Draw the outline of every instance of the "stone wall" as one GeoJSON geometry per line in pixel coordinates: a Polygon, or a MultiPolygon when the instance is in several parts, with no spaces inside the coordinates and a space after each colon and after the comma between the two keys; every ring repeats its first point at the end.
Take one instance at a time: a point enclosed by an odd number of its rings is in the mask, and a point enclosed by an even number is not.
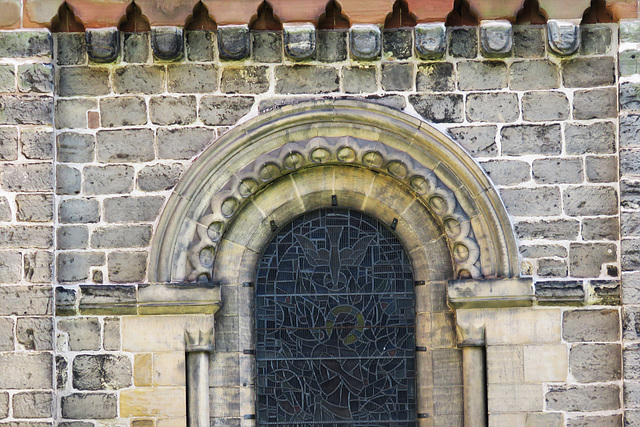
{"type": "MultiPolygon", "coordinates": [[[[176,368],[184,361],[183,347],[163,349],[133,346],[138,335],[162,326],[162,317],[139,321],[140,283],[147,282],[149,251],[162,209],[185,170],[229,128],[281,106],[314,99],[355,99],[387,106],[424,120],[459,143],[481,165],[501,195],[519,241],[522,275],[533,277],[537,307],[498,313],[487,346],[489,425],[574,426],[621,424],[620,254],[621,250],[625,303],[634,304],[633,150],[635,115],[622,113],[620,130],[623,224],[622,249],[619,224],[618,89],[624,111],[635,109],[634,56],[619,71],[631,83],[618,86],[618,28],[615,24],[575,27],[582,39],[576,52],[548,41],[547,26],[484,25],[449,29],[436,25],[380,32],[377,26],[354,26],[348,31],[290,27],[283,32],[249,32],[245,26],[220,27],[217,32],[154,28],[151,34],[92,30],[84,34],[54,34],[55,68],[51,67],[50,35],[46,32],[1,32],[0,98],[1,168],[0,230],[2,279],[0,310],[0,356],[17,368],[34,374],[0,378],[1,421],[25,420],[37,412],[44,425],[86,426],[91,425],[174,426],[184,422],[184,413],[167,413],[149,403],[184,399],[184,379],[176,368]],[[52,319],[52,282],[56,286],[56,317],[52,319]],[[505,35],[511,45],[491,42],[505,35]],[[56,393],[52,394],[55,350],[56,393]],[[167,387],[157,395],[152,386],[167,387]]],[[[219,425],[254,425],[238,402],[241,363],[218,353],[212,366],[212,414],[219,425]]],[[[625,309],[625,378],[635,379],[635,311],[631,305],[625,309]]],[[[215,333],[218,341],[237,333],[237,325],[221,322],[215,333]]],[[[625,395],[627,408],[638,402],[631,380],[625,395]]],[[[632,32],[623,32],[623,42],[636,42],[632,32]]],[[[223,292],[222,305],[237,303],[223,292]]],[[[637,422],[629,410],[628,425],[637,422]]],[[[619,45],[628,56],[629,44],[619,45]]]]}

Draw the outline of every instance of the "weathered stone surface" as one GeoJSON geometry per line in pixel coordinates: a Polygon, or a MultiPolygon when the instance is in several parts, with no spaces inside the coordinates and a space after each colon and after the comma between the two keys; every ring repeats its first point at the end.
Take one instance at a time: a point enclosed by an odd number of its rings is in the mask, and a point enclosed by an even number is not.
{"type": "Polygon", "coordinates": [[[429,94],[425,95],[410,95],[409,100],[416,110],[425,120],[436,123],[459,123],[463,122],[463,96],[459,94],[429,94]]]}
{"type": "Polygon", "coordinates": [[[178,97],[170,96],[161,96],[151,98],[149,105],[149,113],[152,123],[160,125],[183,125],[192,123],[196,120],[197,112],[197,104],[195,96],[182,96],[178,97]]]}
{"type": "Polygon", "coordinates": [[[13,396],[13,416],[16,418],[48,418],[53,417],[54,404],[53,394],[50,392],[25,392],[21,393],[18,393],[13,396]]]}
{"type": "Polygon", "coordinates": [[[222,92],[233,94],[258,94],[266,92],[269,88],[269,68],[264,66],[244,66],[242,67],[225,67],[222,72],[221,88],[222,92]]]}
{"type": "Polygon", "coordinates": [[[542,244],[538,245],[521,245],[519,249],[521,255],[525,258],[533,258],[556,257],[567,257],[569,251],[564,247],[559,245],[549,244],[542,244]]]}
{"type": "Polygon", "coordinates": [[[153,197],[124,197],[108,198],[104,200],[104,217],[107,222],[123,223],[138,222],[151,222],[155,220],[161,209],[164,203],[164,198],[159,196],[153,197]]]}
{"type": "Polygon", "coordinates": [[[157,141],[158,145],[158,155],[161,158],[178,159],[189,159],[196,155],[201,153],[215,138],[215,134],[210,129],[193,127],[187,128],[160,128],[158,131],[157,141]]]}
{"type": "Polygon", "coordinates": [[[22,248],[34,249],[36,248],[47,249],[51,247],[53,240],[53,227],[44,225],[32,226],[27,225],[23,226],[13,225],[9,227],[0,227],[0,248],[9,248],[13,249],[22,248]]]}
{"type": "Polygon", "coordinates": [[[631,76],[639,73],[639,66],[638,62],[640,58],[640,52],[637,50],[624,50],[619,53],[619,70],[620,76],[631,76]]]}
{"type": "Polygon", "coordinates": [[[239,60],[248,56],[250,52],[250,40],[249,29],[247,25],[226,25],[218,27],[217,32],[217,37],[219,53],[222,60],[239,60]]]}
{"type": "Polygon", "coordinates": [[[377,72],[375,66],[347,66],[342,68],[341,72],[343,89],[347,93],[369,93],[377,91],[377,78],[376,76],[377,72]]]}
{"type": "Polygon", "coordinates": [[[596,309],[594,310],[569,310],[564,312],[563,317],[563,338],[569,342],[609,342],[619,340],[620,335],[619,330],[620,317],[617,310],[613,309],[596,309]]]}
{"type": "Polygon", "coordinates": [[[553,63],[547,60],[530,60],[515,62],[510,66],[509,73],[509,87],[514,90],[537,90],[558,88],[560,80],[558,67],[553,63]]]}
{"type": "Polygon", "coordinates": [[[53,158],[53,143],[54,139],[53,134],[50,130],[40,130],[22,129],[20,137],[22,154],[28,159],[39,160],[49,160],[53,158]]]}
{"type": "Polygon", "coordinates": [[[615,128],[613,124],[609,122],[600,122],[598,123],[588,124],[584,125],[580,124],[567,124],[565,130],[566,149],[568,154],[603,153],[615,153],[615,128]]]}
{"type": "Polygon", "coordinates": [[[20,92],[48,93],[53,92],[53,68],[51,64],[34,63],[32,64],[23,64],[18,67],[18,88],[20,92]]]}
{"type": "Polygon", "coordinates": [[[596,277],[600,276],[602,265],[606,263],[615,263],[617,259],[617,249],[615,244],[611,243],[589,243],[585,244],[579,243],[571,243],[570,248],[570,259],[571,275],[574,277],[596,277]]]}
{"type": "Polygon", "coordinates": [[[577,411],[581,412],[609,410],[614,410],[620,408],[620,390],[618,385],[595,385],[593,386],[555,386],[550,388],[545,397],[548,409],[553,410],[577,411]]]}
{"type": "Polygon", "coordinates": [[[17,128],[0,128],[0,160],[16,160],[18,157],[18,135],[17,128]]]}
{"type": "Polygon", "coordinates": [[[146,252],[122,252],[116,251],[110,253],[108,257],[108,266],[109,280],[118,283],[129,283],[143,280],[146,274],[147,256],[146,252]]]}
{"type": "Polygon", "coordinates": [[[315,56],[316,44],[316,29],[314,25],[309,23],[285,23],[283,27],[284,45],[284,51],[288,58],[294,61],[302,61],[311,59],[315,56]]]}
{"type": "Polygon", "coordinates": [[[56,170],[56,194],[61,195],[75,195],[80,193],[81,189],[81,172],[77,169],[72,167],[61,165],[57,165],[56,170]]]}
{"type": "Polygon", "coordinates": [[[512,25],[509,21],[503,20],[485,20],[480,22],[480,37],[482,50],[485,56],[498,56],[502,57],[510,55],[513,45],[513,30],[512,25]]]}
{"type": "Polygon", "coordinates": [[[571,347],[569,359],[570,361],[570,371],[576,380],[583,383],[590,382],[612,381],[621,379],[622,363],[622,350],[620,344],[576,344],[571,347]]]}
{"type": "Polygon", "coordinates": [[[50,315],[52,311],[53,298],[50,286],[18,285],[14,286],[6,285],[0,286],[0,315],[6,316],[15,315],[50,315]]]}
{"type": "MultiPolygon", "coordinates": [[[[3,316],[0,320],[0,351],[15,351],[14,340],[14,320],[3,316]]],[[[2,396],[0,396],[0,415],[3,413],[2,408],[2,396]]]]}
{"type": "Polygon", "coordinates": [[[6,197],[2,196],[1,198],[0,196],[0,221],[2,222],[6,222],[11,220],[12,216],[11,208],[9,205],[8,199],[6,197]]]}
{"type": "Polygon", "coordinates": [[[178,163],[174,164],[162,164],[146,166],[139,171],[136,182],[138,187],[141,191],[164,191],[172,188],[177,184],[185,169],[184,165],[178,163]]]}
{"type": "Polygon", "coordinates": [[[65,389],[67,385],[68,381],[68,374],[67,369],[68,365],[66,359],[62,356],[58,355],[55,360],[56,366],[56,387],[58,390],[65,389]]]}
{"type": "Polygon", "coordinates": [[[332,67],[304,65],[284,66],[275,67],[275,78],[276,84],[275,89],[275,93],[280,94],[311,94],[335,92],[339,90],[339,79],[338,70],[332,67]]]}
{"type": "Polygon", "coordinates": [[[165,61],[171,61],[180,59],[183,55],[183,47],[184,43],[183,34],[183,30],[181,27],[169,26],[155,26],[151,28],[151,46],[155,58],[165,61]]]}
{"type": "Polygon", "coordinates": [[[414,75],[413,64],[405,63],[387,63],[382,64],[381,77],[381,85],[383,90],[388,91],[404,91],[411,90],[413,86],[414,75]]]}
{"type": "Polygon", "coordinates": [[[103,253],[81,252],[66,252],[58,254],[57,259],[57,272],[58,280],[62,282],[74,282],[86,280],[89,275],[89,270],[91,266],[97,266],[105,264],[105,257],[103,253]]]}
{"type": "MultiPolygon", "coordinates": [[[[537,264],[538,264],[537,272],[540,277],[551,278],[558,278],[567,277],[568,272],[568,268],[565,260],[547,259],[540,259],[537,264]]],[[[539,286],[536,284],[536,288],[539,286]]]]}
{"type": "Polygon", "coordinates": [[[571,216],[596,215],[612,215],[617,213],[618,198],[616,190],[611,187],[606,187],[590,186],[588,187],[577,187],[567,188],[563,195],[565,213],[571,216]]]}
{"type": "Polygon", "coordinates": [[[532,169],[533,173],[533,177],[536,182],[543,184],[558,184],[579,183],[583,181],[583,175],[582,160],[579,158],[545,158],[534,160],[532,169]]]}
{"type": "Polygon", "coordinates": [[[446,92],[455,90],[456,80],[456,76],[453,64],[445,62],[432,62],[419,65],[417,70],[416,85],[417,91],[422,92],[427,91],[442,92],[446,92]]]}
{"type": "Polygon", "coordinates": [[[503,127],[501,132],[502,140],[502,153],[508,155],[539,154],[561,154],[562,146],[561,130],[559,125],[555,124],[551,125],[516,125],[503,127]]]}
{"type": "MultiPolygon", "coordinates": [[[[617,100],[617,92],[615,88],[606,88],[602,89],[594,89],[574,92],[573,115],[575,119],[587,120],[592,119],[616,117],[618,109],[617,100]]],[[[621,107],[623,102],[621,97],[621,107]]]]}
{"type": "Polygon", "coordinates": [[[51,125],[53,122],[53,98],[49,96],[11,95],[0,95],[0,124],[7,125],[51,125]]]}
{"type": "Polygon", "coordinates": [[[572,417],[567,420],[567,427],[622,427],[622,416],[617,414],[618,415],[592,416],[588,416],[572,417]]]}
{"type": "Polygon", "coordinates": [[[283,41],[283,36],[281,31],[254,31],[250,33],[251,37],[251,51],[253,60],[257,62],[268,63],[278,63],[282,61],[283,41]]]}
{"type": "Polygon", "coordinates": [[[149,32],[123,32],[123,61],[127,63],[146,63],[149,58],[150,52],[150,36],[149,32]]]}
{"type": "Polygon", "coordinates": [[[7,392],[4,392],[0,393],[0,418],[4,418],[8,417],[9,413],[9,395],[7,392]]]}
{"type": "Polygon", "coordinates": [[[46,194],[18,194],[15,199],[17,208],[16,217],[18,221],[39,222],[45,222],[52,221],[53,217],[53,196],[46,194]]]}
{"type": "Polygon", "coordinates": [[[640,109],[640,103],[638,100],[638,96],[640,92],[640,87],[637,83],[631,82],[624,82],[619,85],[620,91],[620,110],[632,110],[636,111],[640,109]]]}
{"type": "Polygon", "coordinates": [[[51,283],[52,277],[53,253],[46,251],[38,251],[36,252],[26,253],[24,256],[24,279],[32,283],[51,283]]]}
{"type": "Polygon", "coordinates": [[[619,239],[620,233],[620,228],[617,217],[599,217],[595,218],[585,218],[582,223],[582,235],[584,240],[615,240],[619,239]]]}
{"type": "Polygon", "coordinates": [[[82,33],[68,33],[61,32],[53,34],[56,40],[56,60],[58,65],[82,65],[87,63],[87,53],[85,35],[82,33]]]}
{"type": "Polygon", "coordinates": [[[500,122],[505,123],[512,122],[518,119],[519,114],[518,109],[518,98],[516,94],[512,93],[494,92],[488,93],[474,93],[467,96],[466,109],[466,113],[468,121],[491,122],[500,122]]]}
{"type": "Polygon", "coordinates": [[[56,100],[55,111],[55,124],[57,129],[74,128],[87,128],[87,112],[90,110],[97,110],[98,103],[96,99],[90,98],[75,98],[71,99],[60,99],[56,100]]]}
{"type": "Polygon", "coordinates": [[[88,244],[88,228],[85,226],[61,226],[57,228],[57,249],[85,249],[88,244]]]}
{"type": "Polygon", "coordinates": [[[0,353],[0,364],[4,368],[0,370],[0,387],[6,390],[16,389],[20,390],[29,389],[48,389],[52,388],[53,357],[51,353],[43,352],[17,352],[15,353],[0,353]]]}
{"type": "Polygon", "coordinates": [[[531,179],[531,168],[528,162],[516,160],[491,160],[480,163],[487,174],[496,185],[513,185],[528,181],[531,179]]]}
{"type": "Polygon", "coordinates": [[[546,44],[545,30],[542,26],[520,25],[513,26],[514,34],[514,53],[516,57],[536,58],[544,56],[545,52],[546,44]]]}
{"type": "Polygon", "coordinates": [[[640,187],[636,181],[623,179],[620,181],[621,187],[621,206],[625,208],[636,209],[640,209],[640,187]]]}
{"type": "Polygon", "coordinates": [[[563,82],[565,87],[589,87],[611,85],[615,82],[615,71],[614,58],[610,57],[596,57],[592,58],[577,58],[565,61],[562,66],[563,82]]]}
{"type": "Polygon", "coordinates": [[[0,170],[2,181],[1,185],[3,189],[14,192],[49,192],[53,190],[53,171],[51,163],[33,163],[29,164],[20,164],[10,165],[0,170]]]}
{"type": "Polygon", "coordinates": [[[204,96],[200,102],[200,109],[199,114],[200,118],[205,124],[214,126],[227,125],[234,125],[238,120],[249,112],[254,102],[254,98],[244,96],[238,97],[204,96]]]}
{"type": "Polygon", "coordinates": [[[63,396],[61,404],[63,417],[69,419],[108,419],[117,418],[118,412],[117,396],[115,394],[101,393],[75,393],[67,396],[63,396]]]}
{"type": "Polygon", "coordinates": [[[500,190],[500,193],[509,213],[516,216],[539,216],[556,215],[560,214],[561,208],[561,201],[559,189],[556,187],[537,187],[535,188],[505,188],[500,190]]]}
{"type": "Polygon", "coordinates": [[[620,305],[621,301],[621,280],[591,280],[588,285],[592,294],[590,299],[597,305],[620,305]]]}
{"type": "Polygon", "coordinates": [[[20,281],[22,277],[22,256],[20,252],[8,251],[2,251],[0,254],[0,283],[16,283],[20,281]]]}
{"type": "Polygon", "coordinates": [[[16,78],[15,69],[14,65],[10,64],[0,65],[0,92],[5,93],[12,93],[16,91],[16,78]]]}
{"type": "Polygon", "coordinates": [[[607,53],[611,50],[612,34],[611,28],[606,25],[598,24],[591,24],[587,25],[581,25],[581,40],[580,53],[584,55],[598,55],[607,53]]]}
{"type": "Polygon", "coordinates": [[[585,160],[586,166],[586,174],[588,182],[601,183],[615,182],[618,178],[618,159],[614,156],[587,156],[585,160]]]}
{"type": "Polygon", "coordinates": [[[130,96],[124,96],[113,98],[103,98],[100,102],[100,114],[101,122],[103,127],[115,127],[128,126],[143,125],[147,123],[147,110],[145,101],[142,97],[130,96]]]}
{"type": "Polygon", "coordinates": [[[165,86],[164,82],[165,74],[164,67],[157,66],[129,65],[115,68],[112,78],[114,91],[123,94],[154,94],[163,92],[165,86]]]}
{"type": "Polygon", "coordinates": [[[355,24],[357,25],[352,25],[349,31],[350,51],[352,57],[356,60],[365,61],[372,60],[379,57],[381,49],[381,32],[377,25],[355,24]]]}
{"type": "Polygon", "coordinates": [[[25,31],[6,33],[3,34],[2,43],[0,43],[0,57],[9,58],[21,58],[34,57],[51,56],[52,46],[52,41],[51,34],[47,31],[41,31],[36,30],[32,31],[25,31]]]}
{"type": "Polygon", "coordinates": [[[100,325],[98,319],[93,317],[77,317],[73,318],[68,318],[58,321],[58,328],[68,334],[68,341],[69,349],[72,351],[99,350],[101,345],[100,334],[100,325]]]}
{"type": "Polygon", "coordinates": [[[116,317],[110,318],[104,318],[103,339],[103,346],[105,350],[110,351],[115,351],[120,350],[121,346],[120,322],[120,318],[116,317]]]}
{"type": "Polygon", "coordinates": [[[555,121],[566,120],[569,116],[569,102],[565,94],[558,92],[526,92],[522,98],[522,113],[525,120],[534,122],[547,121],[555,121]]]}
{"type": "Polygon", "coordinates": [[[59,96],[93,96],[106,95],[110,93],[109,82],[109,70],[105,68],[91,67],[66,67],[58,69],[58,81],[56,87],[59,96]]]}
{"type": "Polygon", "coordinates": [[[531,221],[522,221],[515,224],[515,231],[519,238],[524,239],[536,239],[540,238],[558,240],[573,240],[578,236],[580,225],[578,221],[574,220],[559,219],[557,220],[531,221]]]}
{"type": "Polygon", "coordinates": [[[622,252],[621,263],[623,271],[632,271],[638,269],[640,264],[640,240],[636,239],[624,239],[621,243],[621,250],[622,252]]]}
{"type": "Polygon", "coordinates": [[[118,56],[120,48],[120,33],[118,30],[111,28],[94,28],[86,31],[85,36],[87,48],[87,52],[90,60],[97,63],[107,63],[115,61],[118,56]]]}
{"type": "Polygon", "coordinates": [[[97,154],[98,161],[106,163],[119,163],[127,161],[136,162],[152,161],[155,156],[153,145],[154,136],[152,129],[123,129],[121,130],[107,130],[99,131],[96,136],[97,154]]]}
{"type": "Polygon", "coordinates": [[[101,354],[103,355],[79,355],[74,358],[72,371],[73,373],[73,388],[80,390],[116,390],[130,386],[132,382],[132,370],[131,363],[127,357],[119,355],[101,354]]]}
{"type": "Polygon", "coordinates": [[[448,54],[456,58],[469,58],[467,59],[475,58],[478,54],[478,44],[477,27],[464,27],[462,28],[456,28],[447,30],[448,48],[448,54]]]}
{"type": "Polygon", "coordinates": [[[59,220],[63,223],[93,223],[98,222],[100,217],[99,208],[99,203],[96,199],[83,198],[79,199],[69,199],[61,201],[59,207],[59,220]]]}
{"type": "Polygon", "coordinates": [[[134,226],[111,226],[99,227],[95,229],[91,237],[91,246],[95,248],[124,248],[145,247],[149,242],[151,237],[152,229],[151,225],[136,225],[134,226]]]}
{"type": "Polygon", "coordinates": [[[552,51],[560,55],[570,55],[576,52],[580,44],[580,38],[581,34],[579,25],[574,22],[556,19],[552,19],[547,22],[547,27],[549,46],[552,51]]]}
{"type": "Polygon", "coordinates": [[[218,87],[218,68],[216,65],[204,64],[171,64],[167,66],[167,84],[169,92],[188,93],[202,93],[215,92],[218,87]]]}
{"type": "Polygon", "coordinates": [[[89,134],[83,134],[67,132],[59,134],[57,138],[57,160],[63,162],[71,162],[80,163],[93,161],[95,148],[94,136],[89,134]]]}
{"type": "Polygon", "coordinates": [[[460,61],[457,65],[459,80],[458,84],[460,90],[484,90],[505,88],[507,85],[507,65],[502,61],[460,61]]]}
{"type": "Polygon", "coordinates": [[[536,298],[540,304],[549,304],[553,305],[560,304],[581,304],[584,302],[585,294],[583,283],[580,281],[554,280],[550,280],[548,281],[539,281],[535,283],[535,292],[536,298]]]}

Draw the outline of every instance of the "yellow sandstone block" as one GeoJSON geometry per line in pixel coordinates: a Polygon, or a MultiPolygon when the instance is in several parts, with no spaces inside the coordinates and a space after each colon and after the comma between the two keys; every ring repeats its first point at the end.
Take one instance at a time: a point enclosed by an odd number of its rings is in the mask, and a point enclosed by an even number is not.
{"type": "Polygon", "coordinates": [[[185,352],[171,352],[169,353],[153,353],[153,379],[154,385],[165,386],[181,386],[186,385],[186,377],[185,352]]]}
{"type": "Polygon", "coordinates": [[[134,355],[134,384],[137,386],[150,386],[152,383],[152,358],[150,353],[142,353],[134,355]]]}
{"type": "Polygon", "coordinates": [[[147,388],[142,388],[122,390],[120,396],[120,413],[121,417],[140,417],[144,416],[165,417],[182,417],[186,416],[186,392],[185,387],[149,387],[147,388]]]}

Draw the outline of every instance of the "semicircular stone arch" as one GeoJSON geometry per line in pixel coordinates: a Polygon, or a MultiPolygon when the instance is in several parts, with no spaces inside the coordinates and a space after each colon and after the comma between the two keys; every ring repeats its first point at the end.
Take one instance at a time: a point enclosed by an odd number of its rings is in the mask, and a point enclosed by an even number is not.
{"type": "MultiPolygon", "coordinates": [[[[359,188],[366,198],[370,192],[378,192],[377,203],[384,205],[401,194],[432,217],[440,232],[438,237],[450,253],[452,278],[470,278],[515,277],[519,275],[517,248],[508,216],[496,191],[480,167],[459,145],[428,124],[405,114],[385,107],[356,101],[319,101],[284,107],[259,116],[229,131],[201,155],[186,173],[176,188],[160,219],[152,247],[149,271],[149,282],[175,282],[211,279],[221,243],[228,231],[241,216],[245,218],[259,195],[293,180],[294,184],[290,189],[300,199],[316,200],[323,197],[322,202],[307,202],[278,219],[285,222],[305,210],[331,204],[331,195],[340,200],[350,200],[352,189],[359,188]],[[379,187],[349,178],[354,170],[363,170],[381,178],[379,187]],[[305,178],[305,171],[315,170],[316,175],[323,168],[333,179],[318,182],[318,178],[305,178]]],[[[372,212],[384,221],[407,221],[409,227],[421,227],[409,213],[396,206],[385,219],[383,212],[372,212]]],[[[265,226],[277,226],[274,216],[277,209],[255,209],[262,213],[255,219],[265,226]]],[[[366,211],[360,204],[367,202],[362,200],[349,207],[366,211]]]]}

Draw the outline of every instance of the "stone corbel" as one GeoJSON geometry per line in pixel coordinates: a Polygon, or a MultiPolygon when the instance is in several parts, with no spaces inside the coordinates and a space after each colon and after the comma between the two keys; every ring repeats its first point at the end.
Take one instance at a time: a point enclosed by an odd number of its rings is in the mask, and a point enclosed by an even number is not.
{"type": "Polygon", "coordinates": [[[554,20],[549,20],[547,24],[548,30],[548,39],[550,48],[556,53],[562,55],[570,55],[576,52],[580,46],[581,38],[581,30],[579,24],[570,21],[554,20]]]}

